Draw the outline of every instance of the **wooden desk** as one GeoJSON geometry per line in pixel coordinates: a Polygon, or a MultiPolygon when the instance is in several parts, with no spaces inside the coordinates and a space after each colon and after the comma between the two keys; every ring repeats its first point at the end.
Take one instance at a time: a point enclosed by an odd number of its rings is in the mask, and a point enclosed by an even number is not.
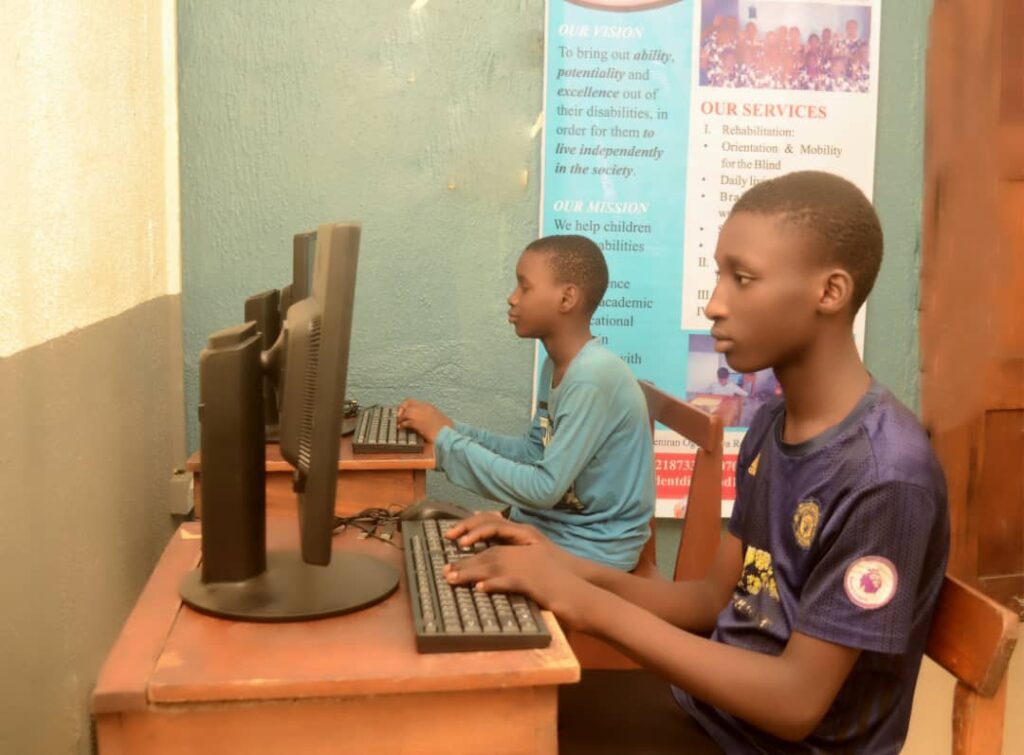
{"type": "MultiPolygon", "coordinates": [[[[397,592],[382,603],[354,614],[311,622],[276,624],[252,624],[210,618],[181,605],[177,590],[180,577],[199,561],[198,523],[187,523],[173,536],[103,666],[92,698],[101,755],[171,754],[220,755],[263,753],[356,753],[360,755],[447,752],[556,753],[557,685],[579,680],[579,667],[554,617],[544,614],[553,639],[548,649],[421,655],[415,651],[410,607],[403,576],[397,592]]],[[[359,540],[350,533],[336,537],[335,547],[358,549],[388,560],[401,570],[399,549],[374,540],[359,540]]],[[[272,548],[297,541],[296,519],[287,515],[268,517],[268,540],[272,548]]]]}
{"type": "MultiPolygon", "coordinates": [[[[338,515],[349,515],[371,506],[385,507],[395,505],[403,507],[426,498],[426,470],[436,467],[433,443],[425,443],[422,453],[382,454],[353,454],[351,436],[344,436],[341,443],[338,466],[339,471],[335,510],[338,515]]],[[[266,500],[268,513],[295,512],[296,500],[292,487],[292,466],[281,456],[279,444],[273,443],[266,446],[266,500]]],[[[194,503],[197,516],[201,514],[202,487],[200,451],[195,451],[188,460],[185,468],[193,474],[194,486],[194,503]]]]}

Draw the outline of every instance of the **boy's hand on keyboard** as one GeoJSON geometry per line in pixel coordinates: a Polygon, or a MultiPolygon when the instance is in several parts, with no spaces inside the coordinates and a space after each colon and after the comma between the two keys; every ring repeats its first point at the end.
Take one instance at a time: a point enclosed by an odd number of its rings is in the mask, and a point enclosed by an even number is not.
{"type": "Polygon", "coordinates": [[[571,554],[557,546],[533,526],[509,521],[496,512],[478,512],[472,516],[458,522],[444,536],[455,541],[462,547],[469,547],[480,541],[493,541],[498,544],[521,546],[530,546],[542,551],[566,568],[573,570],[576,560],[571,554]]]}
{"type": "Polygon", "coordinates": [[[418,401],[413,399],[407,399],[398,406],[397,413],[397,422],[399,427],[414,430],[427,441],[432,442],[443,427],[453,427],[453,421],[430,403],[418,401]]]}
{"type": "Polygon", "coordinates": [[[458,522],[448,530],[445,536],[450,539],[457,540],[460,545],[469,546],[481,540],[496,540],[503,544],[516,545],[552,545],[549,540],[534,527],[529,525],[510,522],[494,510],[476,513],[458,522]]]}
{"type": "Polygon", "coordinates": [[[445,576],[452,585],[471,584],[483,592],[520,593],[529,597],[558,616],[559,620],[576,629],[585,630],[586,602],[589,595],[599,589],[579,577],[557,557],[558,548],[548,543],[549,548],[535,544],[523,546],[494,546],[476,555],[462,559],[456,565],[450,564],[445,565],[445,576]]]}

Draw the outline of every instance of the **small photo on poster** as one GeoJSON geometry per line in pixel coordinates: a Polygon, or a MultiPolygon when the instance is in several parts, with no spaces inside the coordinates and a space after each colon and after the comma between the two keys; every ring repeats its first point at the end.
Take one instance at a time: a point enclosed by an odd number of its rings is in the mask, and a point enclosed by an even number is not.
{"type": "Polygon", "coordinates": [[[752,373],[738,373],[730,369],[723,355],[714,350],[714,340],[710,335],[690,334],[688,340],[686,387],[686,401],[722,419],[725,427],[748,427],[757,410],[773,397],[781,395],[781,387],[770,368],[752,373]]]}
{"type": "Polygon", "coordinates": [[[776,89],[836,92],[868,92],[870,85],[870,36],[871,8],[862,5],[780,0],[702,0],[699,70],[701,86],[733,88],[776,89]]]}

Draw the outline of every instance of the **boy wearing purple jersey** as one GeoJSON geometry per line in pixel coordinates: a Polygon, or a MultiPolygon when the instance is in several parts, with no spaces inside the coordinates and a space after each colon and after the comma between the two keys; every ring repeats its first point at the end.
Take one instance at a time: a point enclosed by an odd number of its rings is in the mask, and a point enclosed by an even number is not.
{"type": "Polygon", "coordinates": [[[581,561],[552,546],[535,531],[490,517],[473,517],[452,530],[462,544],[493,537],[518,547],[495,547],[462,562],[447,575],[453,583],[476,583],[477,589],[526,592],[573,627],[608,640],[673,683],[675,699],[725,752],[794,753],[843,752],[898,753],[906,735],[915,683],[948,554],[949,523],[943,474],[915,417],[867,373],[853,341],[852,320],[871,289],[881,261],[882,232],[872,205],[852,183],[827,173],[801,171],[758,184],[739,198],[721,232],[715,256],[720,278],[707,308],[717,349],[735,372],[751,373],[771,366],[784,394],[766,403],[754,418],[739,452],[735,508],[710,572],[704,580],[678,583],[647,579],[581,561]]]}

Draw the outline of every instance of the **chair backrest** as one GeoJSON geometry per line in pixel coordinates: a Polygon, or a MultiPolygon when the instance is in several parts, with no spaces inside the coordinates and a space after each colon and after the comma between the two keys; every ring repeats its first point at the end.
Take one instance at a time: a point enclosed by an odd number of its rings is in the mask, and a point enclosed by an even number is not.
{"type": "Polygon", "coordinates": [[[928,640],[927,655],[957,678],[953,712],[953,755],[977,755],[1001,752],[1005,713],[1007,681],[1006,672],[1015,645],[1018,632],[1018,617],[1011,611],[959,579],[947,574],[939,597],[928,640]]]}
{"type": "MultiPolygon", "coordinates": [[[[652,433],[658,422],[695,444],[696,448],[685,515],[685,523],[673,573],[674,580],[697,579],[708,573],[720,541],[721,523],[722,449],[724,432],[721,418],[697,408],[658,389],[651,383],[640,381],[650,416],[652,433]]],[[[582,668],[607,669],[636,668],[636,664],[614,648],[595,638],[576,632],[570,632],[567,637],[582,668]]],[[[651,533],[634,573],[654,578],[660,578],[655,559],[655,520],[653,516],[650,525],[651,533]]]]}
{"type": "MultiPolygon", "coordinates": [[[[639,381],[646,400],[651,423],[652,436],[658,422],[696,445],[696,449],[685,513],[685,525],[673,572],[674,580],[698,579],[706,575],[713,561],[720,539],[721,518],[722,460],[724,430],[721,418],[689,404],[662,391],[649,382],[639,381]]],[[[655,521],[652,516],[651,534],[642,556],[642,564],[648,560],[654,565],[655,539],[654,531],[655,521]]]]}

